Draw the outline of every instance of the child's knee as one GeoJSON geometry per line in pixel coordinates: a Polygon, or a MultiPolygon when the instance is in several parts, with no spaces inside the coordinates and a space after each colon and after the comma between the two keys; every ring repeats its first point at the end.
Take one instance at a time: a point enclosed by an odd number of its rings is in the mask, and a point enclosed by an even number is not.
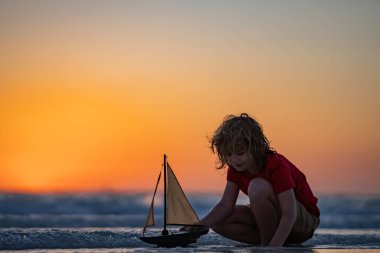
{"type": "Polygon", "coordinates": [[[274,191],[272,186],[267,180],[260,178],[256,178],[252,180],[251,180],[248,187],[248,194],[251,201],[258,201],[271,199],[275,197],[274,191]]]}

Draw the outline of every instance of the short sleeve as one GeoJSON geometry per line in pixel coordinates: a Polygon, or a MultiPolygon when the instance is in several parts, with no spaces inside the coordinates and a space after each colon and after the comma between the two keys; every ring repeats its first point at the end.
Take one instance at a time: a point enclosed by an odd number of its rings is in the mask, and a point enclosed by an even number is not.
{"type": "Polygon", "coordinates": [[[282,159],[281,159],[272,170],[271,177],[275,194],[281,193],[282,192],[293,188],[296,186],[291,173],[291,169],[287,162],[282,159]]]}

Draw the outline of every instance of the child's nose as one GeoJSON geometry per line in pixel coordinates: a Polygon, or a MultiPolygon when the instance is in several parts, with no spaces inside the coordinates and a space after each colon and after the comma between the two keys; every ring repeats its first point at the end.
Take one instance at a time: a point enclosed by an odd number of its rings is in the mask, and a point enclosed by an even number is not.
{"type": "Polygon", "coordinates": [[[232,162],[233,164],[237,164],[238,162],[238,157],[237,156],[233,156],[232,158],[232,162]]]}

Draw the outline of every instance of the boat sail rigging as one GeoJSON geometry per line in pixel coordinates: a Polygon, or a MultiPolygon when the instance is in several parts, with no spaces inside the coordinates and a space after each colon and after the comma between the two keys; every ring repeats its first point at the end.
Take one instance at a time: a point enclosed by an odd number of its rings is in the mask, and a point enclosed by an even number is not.
{"type": "Polygon", "coordinates": [[[184,246],[194,242],[202,235],[208,233],[208,229],[202,226],[194,210],[187,199],[172,169],[167,161],[167,157],[165,154],[163,167],[164,171],[164,226],[161,235],[148,237],[145,234],[147,227],[154,226],[154,200],[161,177],[161,171],[158,177],[152,200],[145,225],[143,229],[143,236],[139,238],[147,243],[151,243],[166,247],[184,246]],[[190,226],[198,227],[200,228],[188,231],[182,231],[176,234],[172,233],[170,235],[167,229],[167,225],[171,225],[190,226]]]}

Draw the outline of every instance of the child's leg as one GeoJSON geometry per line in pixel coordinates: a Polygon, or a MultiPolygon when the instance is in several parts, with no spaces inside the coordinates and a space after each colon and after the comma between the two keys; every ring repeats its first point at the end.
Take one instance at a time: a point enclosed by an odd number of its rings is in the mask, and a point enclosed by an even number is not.
{"type": "Polygon", "coordinates": [[[286,241],[287,245],[289,243],[301,243],[306,241],[312,237],[319,224],[319,218],[316,217],[309,213],[306,209],[301,203],[297,201],[297,218],[291,232],[286,241]]]}
{"type": "Polygon", "coordinates": [[[215,232],[227,238],[240,242],[258,245],[260,242],[256,221],[254,217],[250,207],[245,205],[237,205],[235,208],[234,213],[227,218],[224,222],[216,224],[212,228],[215,232]]]}
{"type": "Polygon", "coordinates": [[[260,245],[268,245],[273,237],[277,229],[281,215],[281,213],[276,195],[274,193],[272,185],[264,179],[260,178],[254,178],[250,183],[248,189],[248,193],[251,205],[252,210],[255,218],[257,222],[257,226],[259,230],[260,238],[260,245]]]}

